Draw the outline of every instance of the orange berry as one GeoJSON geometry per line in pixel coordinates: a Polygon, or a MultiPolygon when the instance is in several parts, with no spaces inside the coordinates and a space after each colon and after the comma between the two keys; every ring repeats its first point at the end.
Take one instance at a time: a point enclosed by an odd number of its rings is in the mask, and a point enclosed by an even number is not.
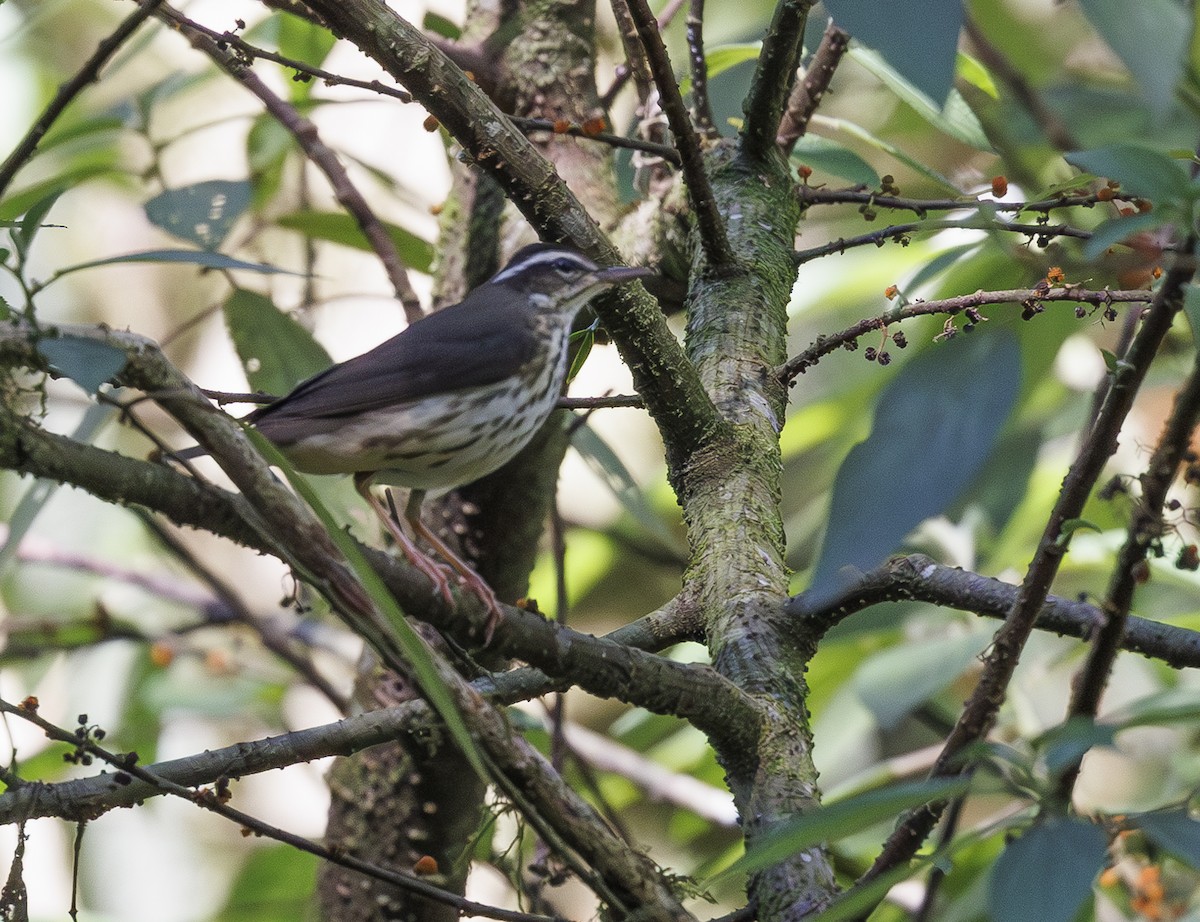
{"type": "Polygon", "coordinates": [[[998,175],[992,178],[991,183],[992,193],[997,197],[1002,197],[1007,194],[1008,188],[1008,182],[1005,176],[998,175]]]}

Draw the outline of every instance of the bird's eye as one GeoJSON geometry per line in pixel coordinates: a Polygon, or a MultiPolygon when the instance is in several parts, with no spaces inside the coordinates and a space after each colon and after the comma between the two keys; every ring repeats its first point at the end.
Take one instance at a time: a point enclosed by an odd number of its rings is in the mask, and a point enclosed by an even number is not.
{"type": "Polygon", "coordinates": [[[558,272],[565,275],[572,275],[580,273],[580,268],[577,262],[564,257],[554,260],[552,264],[553,268],[558,272]]]}

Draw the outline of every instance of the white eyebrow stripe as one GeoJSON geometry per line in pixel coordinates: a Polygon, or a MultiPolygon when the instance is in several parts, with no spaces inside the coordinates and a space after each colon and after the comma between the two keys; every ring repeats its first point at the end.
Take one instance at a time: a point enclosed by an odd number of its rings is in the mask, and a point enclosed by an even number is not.
{"type": "Polygon", "coordinates": [[[576,253],[568,250],[547,250],[532,255],[516,263],[511,263],[492,277],[491,281],[498,282],[503,281],[533,266],[551,263],[559,260],[566,259],[572,261],[584,272],[594,271],[598,268],[595,264],[576,253]]]}

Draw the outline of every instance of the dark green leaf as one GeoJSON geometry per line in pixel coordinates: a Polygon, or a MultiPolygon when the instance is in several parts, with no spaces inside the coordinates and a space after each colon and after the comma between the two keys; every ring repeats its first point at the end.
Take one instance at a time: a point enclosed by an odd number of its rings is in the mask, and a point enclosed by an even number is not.
{"type": "Polygon", "coordinates": [[[969,243],[952,247],[936,256],[918,270],[906,284],[906,290],[915,290],[936,278],[939,274],[966,259],[981,248],[979,243],[969,243]]]}
{"type": "Polygon", "coordinates": [[[873,189],[879,187],[880,179],[875,170],[864,160],[850,149],[820,136],[808,134],[798,140],[792,153],[792,160],[797,163],[807,165],[819,173],[827,173],[843,178],[854,184],[866,186],[873,189]]]}
{"type": "Polygon", "coordinates": [[[1020,838],[1010,842],[993,869],[989,892],[990,911],[994,922],[1071,922],[1091,892],[1092,884],[1107,859],[1107,836],[1097,825],[1075,818],[1051,817],[1033,827],[1020,838]]]}
{"type": "Polygon", "coordinates": [[[125,367],[126,359],[125,352],[103,341],[67,335],[61,335],[56,338],[43,338],[38,341],[38,350],[46,359],[54,371],[71,379],[89,393],[95,394],[103,383],[107,382],[125,367]]]}
{"type": "Polygon", "coordinates": [[[144,208],[147,217],[152,223],[176,237],[212,252],[222,243],[236,221],[250,204],[252,189],[248,181],[210,180],[179,188],[166,190],[145,203],[144,208]]]}
{"type": "MultiPolygon", "coordinates": [[[[337,212],[302,211],[279,217],[276,222],[279,226],[298,231],[310,237],[369,251],[373,249],[362,232],[358,224],[351,216],[337,212]]],[[[394,243],[401,260],[406,267],[428,274],[432,266],[434,251],[432,244],[413,233],[397,225],[384,223],[384,227],[394,243]]]]}
{"type": "Polygon", "coordinates": [[[580,371],[589,356],[595,341],[596,326],[593,324],[586,328],[572,333],[570,337],[570,344],[575,350],[567,377],[567,381],[572,381],[580,371]]]}
{"type": "MultiPolygon", "coordinates": [[[[720,45],[705,49],[705,56],[707,76],[711,79],[747,61],[756,60],[761,52],[761,42],[720,45]]],[[[685,94],[691,91],[691,80],[689,74],[680,83],[681,92],[685,94]]]]}
{"type": "Polygon", "coordinates": [[[1158,150],[1130,143],[1120,143],[1097,149],[1073,152],[1065,155],[1067,162],[1092,174],[1120,182],[1122,194],[1146,197],[1158,204],[1177,203],[1187,199],[1192,193],[1189,177],[1183,163],[1158,150]]]}
{"type": "Polygon", "coordinates": [[[962,0],[908,0],[902,8],[888,9],[855,0],[826,0],[826,7],[836,23],[866,45],[879,50],[888,64],[925,95],[937,101],[946,99],[953,83],[959,35],[963,17],[962,0]]]}
{"type": "Polygon", "coordinates": [[[1130,816],[1129,821],[1139,827],[1150,840],[1177,859],[1195,869],[1200,869],[1200,823],[1184,808],[1150,812],[1130,816]]]}
{"type": "Polygon", "coordinates": [[[966,778],[941,778],[894,785],[857,795],[832,805],[820,807],[795,820],[780,824],[759,838],[747,853],[723,871],[703,883],[707,886],[735,875],[750,873],[778,863],[800,850],[840,839],[884,821],[890,820],[903,811],[931,802],[949,799],[965,793],[969,784],[966,778]]]}
{"type": "Polygon", "coordinates": [[[813,117],[813,122],[832,130],[843,131],[890,155],[952,194],[961,195],[961,190],[949,179],[917,158],[909,154],[902,149],[884,140],[856,123],[843,119],[830,118],[819,113],[813,117]]]}
{"type": "Polygon", "coordinates": [[[223,254],[206,251],[186,250],[170,250],[164,249],[138,252],[71,265],[59,270],[59,276],[86,269],[116,264],[148,262],[153,263],[175,263],[192,264],[206,268],[233,270],[246,270],[266,274],[300,274],[266,264],[245,262],[223,254]]]}
{"type": "Polygon", "coordinates": [[[827,533],[810,589],[819,596],[840,586],[839,572],[846,566],[862,572],[879,565],[919,523],[949,507],[983,468],[1018,395],[1021,375],[1020,353],[1016,338],[1006,330],[991,334],[964,335],[926,350],[904,368],[879,396],[871,435],[849,452],[835,479],[827,533]]]}
{"type": "Polygon", "coordinates": [[[1097,747],[1112,747],[1117,729],[1109,724],[1099,724],[1090,719],[1075,717],[1045,733],[1034,743],[1042,752],[1042,760],[1050,775],[1057,777],[1064,769],[1077,764],[1090,749],[1097,747]]]}
{"type": "Polygon", "coordinates": [[[1166,113],[1174,101],[1175,89],[1187,63],[1186,54],[1193,27],[1191,4],[1184,5],[1174,0],[1139,0],[1135,4],[1122,0],[1081,0],[1081,7],[1092,24],[1132,73],[1150,107],[1160,116],[1166,113]]]}
{"type": "Polygon", "coordinates": [[[285,395],[301,381],[329,367],[333,363],[328,354],[299,323],[276,307],[269,298],[257,293],[240,289],[233,292],[223,306],[227,326],[252,388],[275,395],[285,395]]]}

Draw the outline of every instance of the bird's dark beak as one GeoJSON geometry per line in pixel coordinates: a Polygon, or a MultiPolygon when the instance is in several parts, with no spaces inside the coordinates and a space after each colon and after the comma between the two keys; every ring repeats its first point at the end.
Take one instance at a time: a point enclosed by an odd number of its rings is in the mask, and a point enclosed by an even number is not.
{"type": "Polygon", "coordinates": [[[650,276],[657,275],[656,271],[648,267],[610,267],[602,269],[595,273],[595,279],[605,284],[614,285],[650,276]]]}

